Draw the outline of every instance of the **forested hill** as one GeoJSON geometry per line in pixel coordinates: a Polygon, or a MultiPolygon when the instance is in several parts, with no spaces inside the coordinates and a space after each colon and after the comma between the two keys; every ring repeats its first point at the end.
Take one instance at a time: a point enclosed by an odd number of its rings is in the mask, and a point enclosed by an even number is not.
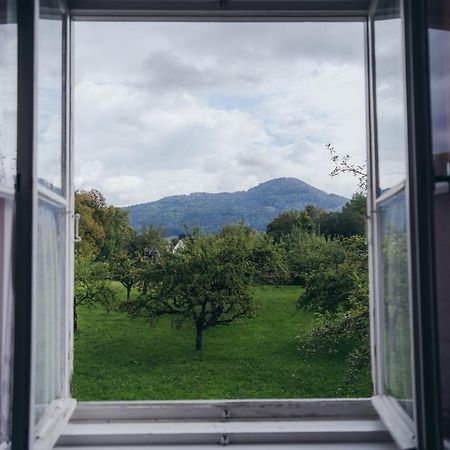
{"type": "Polygon", "coordinates": [[[125,208],[129,213],[132,226],[137,229],[150,224],[162,227],[165,236],[175,236],[183,233],[186,225],[191,229],[198,226],[206,233],[217,232],[225,224],[236,223],[242,220],[250,226],[263,232],[266,227],[280,212],[292,209],[300,210],[310,204],[329,210],[338,210],[347,202],[346,198],[333,194],[329,194],[295,178],[277,178],[261,184],[246,191],[217,193],[196,193],[166,197],[157,201],[135,205],[125,208]]]}

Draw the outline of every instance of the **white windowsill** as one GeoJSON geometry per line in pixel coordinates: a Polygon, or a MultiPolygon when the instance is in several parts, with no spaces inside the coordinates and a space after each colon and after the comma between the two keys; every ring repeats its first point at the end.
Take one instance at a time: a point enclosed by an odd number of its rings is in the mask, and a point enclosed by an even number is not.
{"type": "Polygon", "coordinates": [[[215,448],[219,445],[231,445],[237,449],[277,449],[305,448],[317,450],[333,449],[337,450],[352,449],[394,450],[396,447],[384,425],[380,420],[369,399],[329,399],[325,400],[195,401],[142,402],[79,402],[70,422],[63,430],[56,448],[60,450],[67,448],[94,449],[100,447],[104,449],[147,448],[168,450],[182,447],[189,450],[200,447],[205,450],[215,448]]]}

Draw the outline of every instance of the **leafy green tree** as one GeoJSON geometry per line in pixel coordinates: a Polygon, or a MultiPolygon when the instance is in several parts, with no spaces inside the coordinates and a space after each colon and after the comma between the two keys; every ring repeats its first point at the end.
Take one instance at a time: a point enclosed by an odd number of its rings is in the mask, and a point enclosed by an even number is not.
{"type": "Polygon", "coordinates": [[[332,254],[331,247],[339,247],[342,253],[340,258],[330,259],[322,261],[319,265],[306,276],[305,285],[305,290],[298,302],[299,307],[314,309],[315,311],[324,312],[335,313],[339,310],[348,309],[351,305],[349,300],[350,295],[354,288],[354,273],[357,272],[367,273],[367,250],[364,238],[357,236],[345,239],[328,239],[327,243],[330,247],[330,251],[326,253],[332,254]]]}
{"type": "Polygon", "coordinates": [[[252,316],[254,309],[251,287],[256,271],[253,252],[254,246],[253,232],[242,225],[224,228],[218,235],[206,236],[197,234],[187,237],[183,249],[174,253],[169,250],[165,251],[150,269],[149,278],[152,284],[146,295],[142,295],[135,301],[123,305],[131,316],[144,315],[152,320],[164,315],[168,315],[174,317],[174,324],[179,327],[187,321],[194,325],[196,334],[195,343],[195,351],[201,351],[204,331],[220,325],[227,325],[238,319],[252,316]]]}
{"type": "Polygon", "coordinates": [[[110,257],[109,265],[110,269],[110,275],[112,279],[120,282],[125,288],[127,293],[126,296],[126,300],[130,301],[132,288],[139,282],[141,277],[140,274],[141,267],[140,260],[135,255],[131,255],[123,251],[120,252],[117,252],[110,257]]]}
{"type": "Polygon", "coordinates": [[[226,225],[221,230],[220,236],[231,239],[238,239],[246,243],[249,254],[250,261],[254,268],[254,276],[253,281],[258,284],[272,284],[285,283],[289,278],[289,273],[287,265],[285,248],[283,244],[274,242],[271,236],[266,234],[260,233],[242,223],[226,225]]]}
{"type": "Polygon", "coordinates": [[[96,209],[101,208],[105,206],[103,196],[97,191],[93,190],[89,192],[79,191],[75,192],[75,212],[80,214],[80,226],[79,233],[82,241],[76,244],[76,253],[85,257],[90,257],[97,258],[104,245],[106,237],[105,233],[105,229],[95,213],[96,209]]]}
{"type": "Polygon", "coordinates": [[[77,255],[75,259],[74,301],[73,307],[74,329],[76,332],[78,329],[78,317],[77,310],[80,305],[89,305],[100,304],[107,308],[112,305],[116,297],[116,292],[112,286],[108,278],[108,271],[105,263],[95,261],[91,258],[77,255]]]}
{"type": "Polygon", "coordinates": [[[127,212],[119,208],[107,205],[104,196],[98,191],[93,189],[89,191],[77,191],[75,194],[75,211],[80,214],[80,228],[79,232],[82,239],[76,246],[77,254],[87,257],[105,261],[116,251],[122,248],[129,239],[130,234],[132,231],[129,225],[127,212]]]}
{"type": "Polygon", "coordinates": [[[307,211],[290,210],[280,213],[267,227],[267,234],[273,238],[275,242],[279,242],[285,236],[291,233],[295,229],[293,228],[299,229],[305,232],[313,232],[316,227],[313,219],[309,215],[307,211]]]}
{"type": "Polygon", "coordinates": [[[287,261],[292,281],[296,284],[305,284],[306,279],[320,267],[336,264],[344,260],[345,256],[345,250],[339,241],[322,235],[318,235],[314,233],[306,233],[299,229],[295,228],[284,240],[287,256],[287,261]]]}
{"type": "Polygon", "coordinates": [[[341,212],[330,212],[323,218],[321,227],[324,234],[334,237],[347,237],[355,235],[365,236],[365,229],[367,210],[366,196],[362,193],[357,193],[352,196],[351,200],[346,203],[341,212]]]}
{"type": "Polygon", "coordinates": [[[163,235],[163,231],[161,228],[151,225],[142,228],[140,233],[134,235],[129,244],[129,253],[135,254],[140,258],[154,259],[162,252],[164,252],[168,244],[163,235]]]}

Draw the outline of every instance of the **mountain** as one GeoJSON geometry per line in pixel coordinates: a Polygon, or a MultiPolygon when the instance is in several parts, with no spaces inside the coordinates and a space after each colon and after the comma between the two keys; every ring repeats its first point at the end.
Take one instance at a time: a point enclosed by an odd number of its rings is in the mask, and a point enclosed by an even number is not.
{"type": "Polygon", "coordinates": [[[263,183],[246,191],[215,193],[196,193],[166,197],[156,201],[130,206],[125,208],[129,213],[131,224],[134,228],[139,229],[143,226],[152,224],[162,227],[166,236],[176,236],[184,232],[185,223],[190,229],[197,226],[207,233],[217,232],[225,224],[236,223],[242,220],[250,226],[260,231],[264,231],[266,227],[280,212],[292,209],[302,210],[307,205],[312,204],[327,210],[338,210],[346,203],[346,198],[333,194],[329,194],[295,178],[278,178],[263,183]]]}

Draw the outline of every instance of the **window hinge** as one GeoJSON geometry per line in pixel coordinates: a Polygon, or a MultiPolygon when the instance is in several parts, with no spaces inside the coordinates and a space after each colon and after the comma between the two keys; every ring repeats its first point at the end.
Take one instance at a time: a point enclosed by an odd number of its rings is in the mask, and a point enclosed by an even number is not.
{"type": "Polygon", "coordinates": [[[221,436],[221,438],[220,445],[225,446],[227,446],[229,443],[229,439],[228,435],[225,435],[225,434],[221,436]]]}

